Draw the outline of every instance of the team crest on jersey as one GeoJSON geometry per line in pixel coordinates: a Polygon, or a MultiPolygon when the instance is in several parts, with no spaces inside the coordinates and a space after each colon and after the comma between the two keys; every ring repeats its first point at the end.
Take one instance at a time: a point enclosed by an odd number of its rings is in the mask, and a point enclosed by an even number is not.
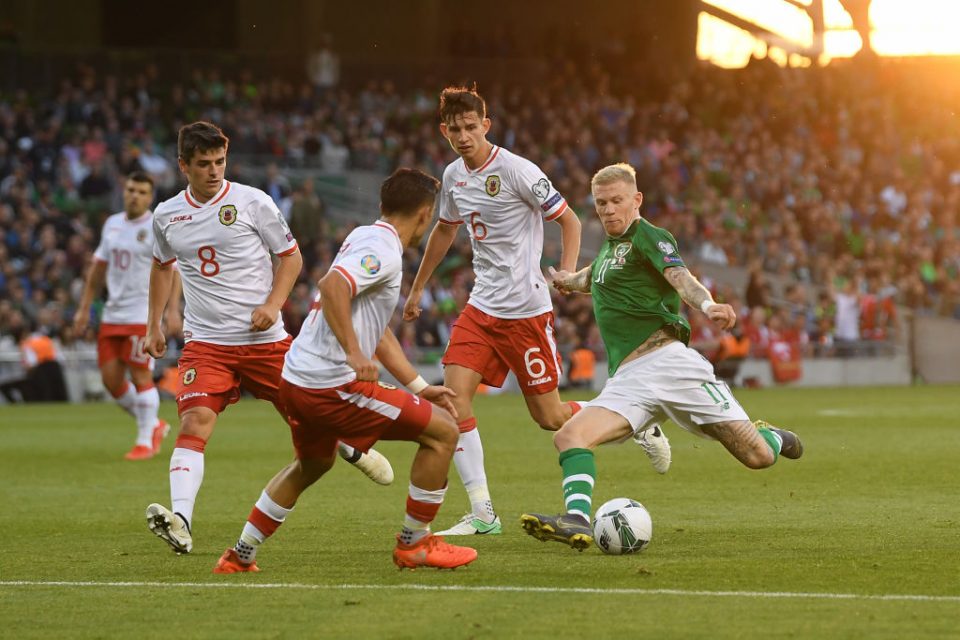
{"type": "Polygon", "coordinates": [[[545,178],[541,178],[536,184],[532,185],[532,190],[533,192],[539,200],[544,201],[549,194],[551,189],[549,181],[545,178]]]}
{"type": "Polygon", "coordinates": [[[233,225],[237,218],[237,210],[236,205],[228,204],[222,206],[219,211],[218,217],[221,224],[228,226],[233,225]]]}
{"type": "Polygon", "coordinates": [[[143,241],[144,243],[147,238],[148,233],[144,228],[137,233],[136,240],[142,243],[143,241]]]}
{"type": "Polygon", "coordinates": [[[190,368],[183,374],[183,384],[188,385],[192,384],[197,378],[197,373],[195,368],[190,368]]]}
{"type": "Polygon", "coordinates": [[[378,273],[381,267],[381,263],[378,257],[372,254],[367,255],[362,257],[360,263],[364,271],[371,275],[378,273]]]}
{"type": "Polygon", "coordinates": [[[501,181],[499,175],[490,175],[486,180],[485,184],[486,192],[489,196],[493,197],[497,196],[500,192],[501,188],[501,181]]]}
{"type": "Polygon", "coordinates": [[[675,253],[676,251],[675,247],[671,243],[664,241],[660,241],[657,246],[663,254],[668,255],[675,253]]]}

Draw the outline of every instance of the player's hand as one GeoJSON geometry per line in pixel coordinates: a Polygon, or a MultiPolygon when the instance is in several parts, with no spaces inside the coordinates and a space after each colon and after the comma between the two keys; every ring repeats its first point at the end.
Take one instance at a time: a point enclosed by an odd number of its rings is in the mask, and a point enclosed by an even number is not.
{"type": "Polygon", "coordinates": [[[346,362],[355,372],[357,381],[377,381],[379,376],[379,367],[371,360],[362,354],[346,355],[346,362]]]}
{"type": "Polygon", "coordinates": [[[575,274],[565,270],[557,271],[552,266],[548,268],[548,275],[550,276],[552,284],[557,291],[563,295],[569,295],[577,290],[573,288],[572,278],[575,274]]]}
{"type": "Polygon", "coordinates": [[[429,385],[418,394],[421,398],[425,399],[436,405],[441,407],[446,410],[452,415],[455,420],[459,417],[451,399],[457,395],[454,391],[444,386],[434,385],[429,385]]]}
{"type": "Polygon", "coordinates": [[[89,308],[79,308],[76,312],[73,319],[73,327],[76,337],[81,337],[86,330],[89,324],[89,317],[90,313],[89,308]]]}
{"type": "Polygon", "coordinates": [[[167,350],[167,342],[162,330],[158,327],[148,329],[145,339],[145,351],[154,358],[162,358],[165,354],[167,350]]]}
{"type": "Polygon", "coordinates": [[[712,321],[721,329],[726,330],[733,328],[736,323],[736,314],[732,306],[728,304],[714,304],[707,308],[707,316],[712,321]]]}
{"type": "Polygon", "coordinates": [[[280,307],[269,303],[264,303],[253,310],[251,314],[251,321],[250,330],[255,332],[264,331],[272,327],[277,320],[280,312],[280,307]]]}
{"type": "Polygon", "coordinates": [[[404,305],[403,312],[403,320],[408,322],[418,319],[422,310],[419,305],[422,295],[422,290],[418,291],[412,289],[404,305]]]}

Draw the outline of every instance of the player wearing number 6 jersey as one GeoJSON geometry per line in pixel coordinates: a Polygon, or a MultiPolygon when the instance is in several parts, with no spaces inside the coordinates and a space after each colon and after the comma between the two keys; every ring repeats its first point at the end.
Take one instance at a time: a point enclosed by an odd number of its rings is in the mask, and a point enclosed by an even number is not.
{"type": "Polygon", "coordinates": [[[521,518],[522,527],[537,539],[558,541],[580,550],[592,543],[590,523],[592,495],[596,473],[593,449],[600,444],[620,441],[658,428],[668,418],[695,435],[721,442],[743,465],[755,469],[772,466],[779,456],[800,458],[804,450],[797,435],[761,421],[751,422],[724,382],[716,380],[711,364],[687,345],[691,327],[680,313],[681,300],[703,313],[721,329],[732,329],[737,318],[731,305],[715,303],[709,293],[685,267],[672,234],[645,221],[639,213],[643,195],[637,190],[635,172],[629,164],[619,164],[600,169],[591,182],[597,212],[608,236],[593,263],[579,272],[554,272],[553,285],[563,293],[592,293],[595,316],[608,354],[609,378],[600,395],[567,422],[554,437],[563,474],[563,495],[566,512],[560,515],[524,514],[521,518]]]}
{"type": "MultiPolygon", "coordinates": [[[[154,264],[150,279],[147,351],[156,358],[162,356],[167,346],[158,320],[169,292],[172,275],[170,265],[176,260],[182,277],[185,302],[184,336],[186,344],[178,364],[180,384],[177,396],[180,430],[170,464],[171,509],[153,503],[147,509],[148,527],[180,554],[192,550],[191,524],[195,502],[203,478],[205,445],[222,410],[239,399],[241,388],[278,406],[278,389],[284,357],[291,341],[282,324],[280,309],[302,269],[302,259],[295,240],[273,201],[261,190],[224,180],[228,140],[219,128],[207,122],[197,122],[180,128],[178,143],[179,167],[189,182],[186,189],[158,206],[152,217],[155,235],[154,264]],[[279,261],[275,271],[272,256],[279,261]]],[[[377,462],[387,483],[393,478],[386,459],[367,456],[365,460],[377,462]]]]}
{"type": "MultiPolygon", "coordinates": [[[[90,321],[91,302],[106,281],[108,296],[101,320],[98,337],[98,362],[104,386],[118,404],[136,420],[137,436],[134,446],[124,457],[129,460],[142,460],[151,458],[159,452],[161,441],[169,430],[169,425],[158,418],[159,396],[153,380],[154,360],[144,351],[148,308],[147,291],[153,252],[154,234],[149,208],[154,194],[153,181],[146,173],[134,172],[128,176],[124,186],[124,211],[110,216],[104,225],[73,321],[74,328],[78,335],[84,333],[90,321]]],[[[168,330],[177,331],[180,323],[180,278],[175,273],[166,316],[168,330]]]]}
{"type": "Polygon", "coordinates": [[[548,287],[541,270],[544,220],[560,224],[562,237],[561,269],[574,270],[579,252],[580,223],[575,213],[537,165],[485,139],[491,125],[484,100],[474,91],[463,87],[448,87],[440,94],[440,131],[460,157],[444,171],[439,204],[439,222],[430,233],[425,253],[404,309],[404,320],[417,318],[423,289],[453,241],[459,228],[465,225],[470,235],[476,281],[467,304],[454,326],[443,361],[445,385],[454,390],[461,434],[454,460],[471,502],[471,512],[441,535],[498,534],[502,526],[492,506],[484,468],[483,451],[471,403],[480,382],[499,388],[510,370],[516,375],[532,418],[544,429],[556,430],[579,408],[576,403],[562,403],[558,391],[561,364],[554,337],[554,317],[548,287]]]}

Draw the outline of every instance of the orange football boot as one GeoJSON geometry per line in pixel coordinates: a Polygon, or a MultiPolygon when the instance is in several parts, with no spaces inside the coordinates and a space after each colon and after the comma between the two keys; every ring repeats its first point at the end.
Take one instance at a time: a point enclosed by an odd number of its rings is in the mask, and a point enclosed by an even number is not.
{"type": "Polygon", "coordinates": [[[412,545],[406,545],[400,542],[398,534],[397,539],[397,544],[393,552],[393,562],[402,569],[424,567],[447,568],[451,569],[468,564],[476,559],[478,555],[476,550],[472,548],[457,546],[446,543],[442,537],[433,534],[429,534],[412,545]]]}
{"type": "Polygon", "coordinates": [[[125,460],[146,460],[151,458],[155,455],[155,451],[150,446],[142,445],[137,445],[124,455],[125,460]]]}
{"type": "Polygon", "coordinates": [[[260,571],[255,561],[250,563],[243,563],[239,558],[234,548],[228,548],[219,559],[213,570],[214,574],[230,574],[244,572],[258,572],[260,571]]]}

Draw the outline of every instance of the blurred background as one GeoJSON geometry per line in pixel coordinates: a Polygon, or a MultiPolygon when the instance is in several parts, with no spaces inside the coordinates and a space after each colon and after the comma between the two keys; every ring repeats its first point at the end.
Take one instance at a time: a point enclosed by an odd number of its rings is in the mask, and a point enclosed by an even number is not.
{"type": "MultiPolygon", "coordinates": [[[[25,376],[23,339],[49,336],[71,400],[104,397],[96,366],[97,304],[87,333],[74,336],[70,324],[104,219],[122,208],[120,191],[125,174],[142,169],[155,178],[159,202],[184,188],[176,163],[176,133],[180,125],[202,118],[220,125],[231,139],[227,178],[260,187],[274,198],[299,240],[306,266],[283,313],[290,333],[297,334],[320,278],[349,230],[377,218],[379,182],[397,166],[417,166],[437,176],[455,157],[437,130],[437,95],[447,83],[477,83],[493,122],[490,139],[538,163],[580,215],[584,227],[581,266],[593,258],[603,235],[589,194],[589,177],[601,166],[623,160],[636,166],[647,219],[673,232],[687,263],[719,300],[735,305],[740,321],[734,333],[721,334],[688,309],[695,345],[732,384],[825,386],[960,381],[960,120],[959,2],[949,0],[607,0],[591,3],[563,0],[466,4],[443,0],[345,2],[314,0],[133,3],[122,0],[6,1],[0,4],[0,386],[25,376]]],[[[439,357],[472,285],[469,238],[461,233],[424,299],[425,312],[415,325],[393,320],[398,338],[428,377],[440,378],[439,357]]],[[[557,336],[570,385],[599,388],[605,380],[604,354],[588,297],[557,298],[557,336]]],[[[180,336],[174,335],[168,359],[156,371],[162,389],[172,390],[180,336]]],[[[560,253],[556,225],[549,225],[542,267],[556,263],[560,253]]],[[[409,250],[404,294],[419,263],[419,250],[409,250]]]]}

